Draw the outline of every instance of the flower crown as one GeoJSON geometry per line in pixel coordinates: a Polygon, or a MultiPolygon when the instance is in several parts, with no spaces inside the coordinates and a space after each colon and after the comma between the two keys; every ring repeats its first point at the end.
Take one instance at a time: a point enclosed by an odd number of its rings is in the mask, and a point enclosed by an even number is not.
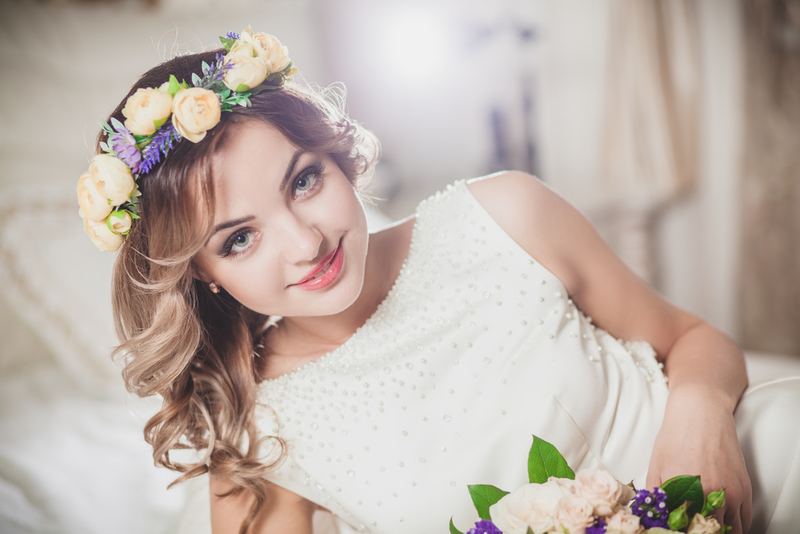
{"type": "Polygon", "coordinates": [[[101,124],[108,140],[99,144],[103,152],[93,157],[88,171],[82,174],[78,182],[77,193],[85,231],[100,250],[117,251],[137,216],[137,200],[140,195],[137,180],[152,170],[183,137],[196,144],[220,122],[221,112],[229,111],[236,105],[251,106],[249,97],[259,92],[278,88],[296,72],[287,50],[275,37],[264,33],[254,34],[250,26],[239,34],[231,32],[220,39],[228,54],[218,54],[213,65],[202,62],[202,76],[192,73],[191,87],[186,81],[180,81],[173,75],[158,88],[140,88],[126,100],[122,113],[126,119],[123,124],[115,118],[101,124]]]}

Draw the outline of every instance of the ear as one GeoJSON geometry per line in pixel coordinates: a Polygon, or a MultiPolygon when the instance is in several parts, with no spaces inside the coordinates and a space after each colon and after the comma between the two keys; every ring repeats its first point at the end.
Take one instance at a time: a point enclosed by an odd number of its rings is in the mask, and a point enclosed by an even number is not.
{"type": "Polygon", "coordinates": [[[191,273],[194,278],[201,281],[205,283],[209,283],[214,280],[200,267],[193,260],[190,264],[191,273]]]}

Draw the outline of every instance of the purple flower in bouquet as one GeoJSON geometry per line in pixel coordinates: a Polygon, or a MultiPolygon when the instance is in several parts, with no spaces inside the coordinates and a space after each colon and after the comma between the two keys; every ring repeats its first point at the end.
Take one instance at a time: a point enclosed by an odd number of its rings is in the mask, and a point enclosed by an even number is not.
{"type": "Polygon", "coordinates": [[[488,520],[481,520],[476,522],[473,528],[469,530],[466,534],[502,534],[502,531],[496,527],[492,521],[488,520]]]}
{"type": "Polygon", "coordinates": [[[651,492],[644,490],[638,490],[631,506],[632,513],[639,517],[645,529],[656,527],[668,529],[668,521],[669,511],[666,504],[667,494],[661,488],[657,487],[651,492]]]}
{"type": "Polygon", "coordinates": [[[586,528],[585,534],[604,534],[606,531],[606,524],[601,518],[597,518],[593,524],[586,528]]]}
{"type": "Polygon", "coordinates": [[[109,136],[109,145],[119,159],[123,161],[131,170],[134,174],[138,173],[142,159],[141,154],[136,144],[136,140],[131,132],[121,124],[116,125],[116,132],[109,136]]]}

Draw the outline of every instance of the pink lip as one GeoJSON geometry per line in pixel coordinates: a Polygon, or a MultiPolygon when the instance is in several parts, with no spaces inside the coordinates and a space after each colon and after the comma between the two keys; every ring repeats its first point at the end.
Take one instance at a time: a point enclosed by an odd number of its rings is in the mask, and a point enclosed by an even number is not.
{"type": "Polygon", "coordinates": [[[333,283],[338,277],[341,272],[343,264],[343,252],[340,240],[335,249],[330,253],[313,269],[299,282],[292,285],[304,290],[311,291],[323,289],[333,283]],[[328,269],[322,275],[317,278],[313,278],[326,269],[328,269]]]}

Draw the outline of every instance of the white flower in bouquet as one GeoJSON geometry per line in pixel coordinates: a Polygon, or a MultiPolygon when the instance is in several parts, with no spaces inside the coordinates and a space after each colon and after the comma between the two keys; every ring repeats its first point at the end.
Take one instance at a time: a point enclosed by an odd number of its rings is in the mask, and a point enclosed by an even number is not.
{"type": "Polygon", "coordinates": [[[594,508],[594,514],[601,517],[608,516],[612,514],[616,506],[627,504],[634,496],[633,490],[629,487],[622,484],[608,471],[604,469],[589,470],[584,468],[576,474],[576,494],[590,502],[594,508]]]}
{"type": "Polygon", "coordinates": [[[529,528],[536,534],[546,533],[554,530],[556,526],[555,515],[559,501],[564,497],[572,495],[570,490],[563,485],[552,479],[542,484],[528,484],[505,496],[489,508],[491,518],[495,525],[506,534],[526,534],[529,528]]]}
{"type": "Polygon", "coordinates": [[[609,519],[606,528],[606,534],[636,534],[643,531],[643,528],[640,523],[639,517],[633,514],[626,508],[620,510],[609,519]]]}
{"type": "Polygon", "coordinates": [[[717,534],[722,528],[714,517],[705,517],[701,514],[695,514],[687,530],[687,534],[717,534]]]}
{"type": "Polygon", "coordinates": [[[592,504],[585,499],[577,496],[569,495],[562,498],[557,505],[555,517],[558,528],[558,531],[567,532],[570,534],[584,534],[587,527],[594,523],[593,508],[592,504]]]}

